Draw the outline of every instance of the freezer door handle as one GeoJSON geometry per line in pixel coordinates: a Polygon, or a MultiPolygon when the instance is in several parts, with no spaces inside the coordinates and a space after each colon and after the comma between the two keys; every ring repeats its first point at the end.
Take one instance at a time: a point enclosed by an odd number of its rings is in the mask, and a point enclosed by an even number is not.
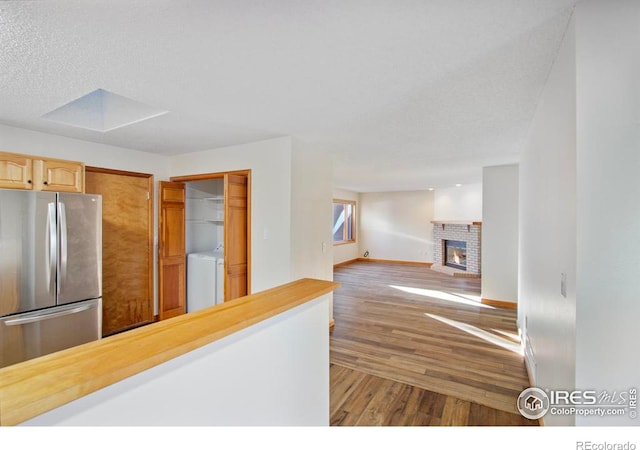
{"type": "Polygon", "coordinates": [[[67,265],[67,247],[68,243],[67,234],[67,227],[66,212],[64,203],[61,200],[58,204],[58,211],[60,234],[60,281],[62,281],[58,283],[58,293],[60,293],[62,282],[66,281],[67,265]]]}
{"type": "Polygon", "coordinates": [[[18,315],[14,318],[5,320],[4,323],[7,326],[14,326],[37,322],[68,315],[79,313],[95,307],[95,304],[88,304],[77,306],[71,305],[64,307],[60,307],[51,312],[31,312],[18,315]]]}
{"type": "Polygon", "coordinates": [[[53,289],[53,285],[55,282],[56,263],[57,259],[56,250],[57,246],[56,219],[56,214],[55,203],[52,202],[48,204],[47,214],[45,255],[46,259],[46,277],[47,291],[51,293],[53,289]]]}

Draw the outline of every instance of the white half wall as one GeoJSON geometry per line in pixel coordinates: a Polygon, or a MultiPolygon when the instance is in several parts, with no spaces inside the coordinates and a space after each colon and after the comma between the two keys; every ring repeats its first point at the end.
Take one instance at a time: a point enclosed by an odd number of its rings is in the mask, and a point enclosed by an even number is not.
{"type": "Polygon", "coordinates": [[[289,136],[257,142],[174,156],[170,158],[170,176],[193,175],[251,169],[251,253],[252,263],[251,286],[252,292],[257,292],[289,282],[292,278],[291,253],[291,174],[292,140],[289,136]]]}
{"type": "MultiPolygon", "coordinates": [[[[575,26],[573,18],[570,23],[536,111],[527,144],[521,157],[519,175],[519,268],[518,321],[525,340],[531,347],[534,356],[529,361],[537,387],[552,389],[573,389],[575,385],[576,281],[576,242],[575,238],[576,222],[576,153],[575,26]],[[561,273],[566,274],[567,284],[566,298],[561,293],[561,273]]],[[[544,420],[546,425],[573,425],[573,417],[547,415],[544,420]]]]}
{"type": "Polygon", "coordinates": [[[451,221],[482,221],[482,183],[475,184],[463,185],[459,187],[444,188],[440,188],[433,190],[434,198],[434,215],[432,220],[451,221]]]}
{"type": "Polygon", "coordinates": [[[513,165],[483,167],[483,196],[481,260],[482,274],[481,284],[482,298],[510,302],[517,302],[518,292],[518,165],[513,165]]]}
{"type": "Polygon", "coordinates": [[[329,341],[327,296],[319,298],[138,374],[41,415],[22,424],[30,426],[324,426],[329,426],[329,341]]]}
{"type": "Polygon", "coordinates": [[[333,194],[333,199],[344,200],[348,200],[356,202],[356,242],[354,243],[342,244],[333,246],[333,264],[338,264],[347,261],[353,260],[363,256],[359,249],[360,237],[360,227],[361,223],[360,212],[360,194],[352,191],[340,189],[334,189],[333,194]]]}
{"type": "MultiPolygon", "coordinates": [[[[577,168],[577,275],[576,388],[615,391],[627,390],[631,387],[640,388],[640,359],[638,355],[638,324],[640,320],[640,278],[637,271],[640,266],[640,209],[638,202],[640,193],[640,2],[633,0],[598,1],[586,0],[576,5],[577,81],[577,145],[578,149],[577,168]]],[[[595,416],[575,418],[578,425],[640,425],[639,420],[626,416],[600,418],[595,416]]]]}
{"type": "Polygon", "coordinates": [[[433,191],[398,191],[396,192],[366,193],[360,193],[360,252],[369,251],[369,258],[417,262],[432,262],[433,249],[432,226],[434,203],[433,191]]]}

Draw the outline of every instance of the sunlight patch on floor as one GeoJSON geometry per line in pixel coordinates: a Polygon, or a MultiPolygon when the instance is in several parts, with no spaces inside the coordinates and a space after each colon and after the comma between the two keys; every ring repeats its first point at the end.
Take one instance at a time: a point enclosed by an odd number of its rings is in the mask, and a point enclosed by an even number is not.
{"type": "Polygon", "coordinates": [[[425,313],[425,315],[429,317],[451,326],[490,343],[523,356],[522,346],[518,343],[513,342],[513,341],[466,323],[457,321],[433,314],[425,313]]]}
{"type": "Polygon", "coordinates": [[[393,285],[387,285],[390,287],[407,293],[419,295],[457,303],[477,307],[495,309],[494,307],[481,303],[480,297],[468,294],[458,294],[436,290],[393,285]]]}
{"type": "Polygon", "coordinates": [[[520,344],[521,340],[519,335],[515,333],[497,329],[492,329],[492,331],[503,335],[511,339],[515,342],[519,344],[520,344]]]}

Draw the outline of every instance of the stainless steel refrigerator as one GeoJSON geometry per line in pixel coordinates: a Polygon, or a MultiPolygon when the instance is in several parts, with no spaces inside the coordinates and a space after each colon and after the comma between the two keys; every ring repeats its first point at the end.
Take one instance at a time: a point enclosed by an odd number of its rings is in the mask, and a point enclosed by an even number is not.
{"type": "Polygon", "coordinates": [[[100,338],[102,314],[101,302],[102,204],[100,195],[41,192],[0,189],[0,368],[100,338]]]}

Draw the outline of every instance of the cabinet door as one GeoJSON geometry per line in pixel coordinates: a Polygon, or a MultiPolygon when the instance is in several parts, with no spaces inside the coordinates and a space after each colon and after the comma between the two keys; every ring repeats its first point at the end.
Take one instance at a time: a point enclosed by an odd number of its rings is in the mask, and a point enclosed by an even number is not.
{"type": "Polygon", "coordinates": [[[248,176],[241,174],[225,174],[224,180],[225,186],[224,192],[225,218],[225,243],[224,247],[225,255],[225,302],[249,294],[249,285],[248,224],[249,216],[248,209],[249,205],[248,198],[249,193],[248,176]]]}
{"type": "Polygon", "coordinates": [[[36,179],[38,184],[35,188],[43,191],[72,192],[80,193],[84,192],[84,164],[76,162],[53,160],[44,160],[35,162],[37,172],[38,172],[36,179]]]}
{"type": "Polygon", "coordinates": [[[158,268],[159,290],[159,319],[162,320],[186,313],[186,282],[185,221],[185,183],[159,182],[159,243],[158,268]]]}
{"type": "Polygon", "coordinates": [[[33,163],[32,159],[20,155],[0,154],[0,188],[4,188],[25,189],[29,190],[33,189],[32,176],[32,169],[33,163]]]}

